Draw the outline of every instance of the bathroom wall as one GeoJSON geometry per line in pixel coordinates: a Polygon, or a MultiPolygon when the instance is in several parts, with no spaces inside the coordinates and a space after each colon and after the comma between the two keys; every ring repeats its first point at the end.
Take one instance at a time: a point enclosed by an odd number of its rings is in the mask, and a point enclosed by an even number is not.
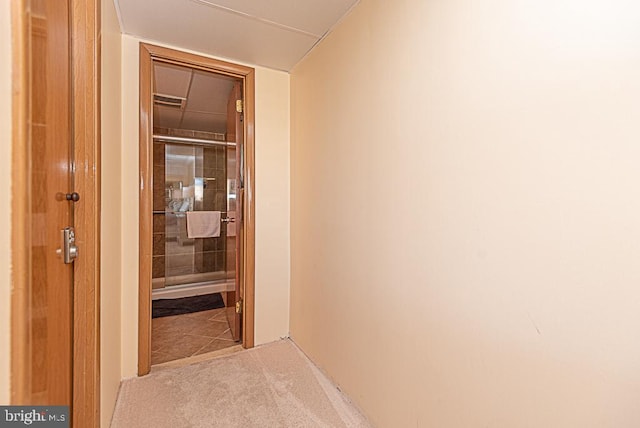
{"type": "MultiPolygon", "coordinates": [[[[5,196],[10,198],[11,178],[11,141],[12,137],[11,104],[11,31],[10,18],[11,2],[0,2],[0,141],[4,142],[0,146],[0,182],[5,183],[5,196]]],[[[8,201],[0,212],[0,349],[6,350],[10,349],[11,256],[10,249],[12,204],[8,201]]],[[[0,352],[0,404],[8,404],[10,395],[10,357],[9,352],[0,352]]]]}
{"type": "MultiPolygon", "coordinates": [[[[256,314],[255,344],[265,343],[288,335],[289,259],[289,74],[258,67],[256,71],[256,314]]],[[[122,377],[135,376],[137,369],[138,263],[138,109],[139,39],[123,34],[122,57],[122,102],[123,112],[122,135],[122,238],[123,246],[121,254],[122,268],[122,377]]]]}
{"type": "Polygon", "coordinates": [[[364,0],[291,72],[292,249],[291,334],[296,343],[333,378],[378,427],[640,427],[640,191],[640,3],[626,0],[446,0],[364,0]]]}

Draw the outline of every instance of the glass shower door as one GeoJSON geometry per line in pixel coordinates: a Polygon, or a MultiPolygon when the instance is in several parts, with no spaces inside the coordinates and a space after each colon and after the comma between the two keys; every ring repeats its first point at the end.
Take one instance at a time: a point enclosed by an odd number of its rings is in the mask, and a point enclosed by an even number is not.
{"type": "Polygon", "coordinates": [[[187,237],[186,218],[186,212],[195,210],[197,202],[202,200],[202,192],[201,167],[198,168],[198,158],[202,158],[202,148],[194,146],[165,144],[165,169],[164,173],[165,207],[165,286],[175,285],[187,282],[196,273],[195,256],[195,240],[187,237]]]}
{"type": "Polygon", "coordinates": [[[173,144],[157,142],[154,149],[155,158],[163,161],[154,164],[154,289],[175,286],[197,285],[225,279],[225,239],[226,229],[221,227],[220,236],[208,238],[190,238],[187,232],[187,211],[221,211],[221,217],[225,216],[227,203],[226,190],[226,152],[224,146],[206,145],[173,144]]]}

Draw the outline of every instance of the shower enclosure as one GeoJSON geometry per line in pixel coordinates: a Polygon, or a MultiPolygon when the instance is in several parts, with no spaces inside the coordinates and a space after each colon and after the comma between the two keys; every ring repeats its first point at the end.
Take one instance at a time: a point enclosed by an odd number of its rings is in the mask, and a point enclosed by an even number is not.
{"type": "Polygon", "coordinates": [[[153,150],[154,167],[153,174],[153,241],[152,282],[154,298],[184,297],[192,295],[233,290],[235,277],[235,226],[234,222],[236,206],[235,177],[236,162],[235,143],[225,141],[225,134],[164,129],[155,129],[153,150]],[[220,237],[190,238],[187,233],[187,211],[221,211],[220,237]]]}

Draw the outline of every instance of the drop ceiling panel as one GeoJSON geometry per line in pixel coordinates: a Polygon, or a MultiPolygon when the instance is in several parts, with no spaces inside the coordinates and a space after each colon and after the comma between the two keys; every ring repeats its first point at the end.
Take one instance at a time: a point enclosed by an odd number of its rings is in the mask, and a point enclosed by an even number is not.
{"type": "Polygon", "coordinates": [[[269,1],[241,0],[114,0],[120,12],[122,31],[138,37],[237,61],[289,71],[314,45],[319,39],[357,0],[273,0],[269,1]]]}
{"type": "Polygon", "coordinates": [[[227,105],[227,101],[233,85],[233,81],[222,77],[218,77],[210,73],[195,70],[186,107],[187,111],[195,111],[215,113],[226,113],[227,105]]]}
{"type": "Polygon", "coordinates": [[[154,127],[179,128],[182,117],[182,112],[180,109],[172,107],[160,106],[156,105],[154,108],[154,127]]]}
{"type": "Polygon", "coordinates": [[[224,7],[246,14],[264,19],[286,26],[310,33],[320,37],[338,21],[351,7],[356,0],[271,0],[267,1],[245,0],[193,0],[224,7]]]}
{"type": "Polygon", "coordinates": [[[226,132],[226,115],[221,115],[197,112],[193,112],[185,111],[183,116],[181,128],[190,130],[221,133],[226,132]]]}
{"type": "Polygon", "coordinates": [[[187,98],[191,77],[192,71],[186,68],[162,63],[154,62],[154,92],[159,94],[176,96],[178,97],[187,98]]]}

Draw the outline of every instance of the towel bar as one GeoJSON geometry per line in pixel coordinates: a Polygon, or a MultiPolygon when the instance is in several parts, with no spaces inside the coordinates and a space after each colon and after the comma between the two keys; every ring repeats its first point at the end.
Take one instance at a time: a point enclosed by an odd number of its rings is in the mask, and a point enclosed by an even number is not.
{"type": "MultiPolygon", "coordinates": [[[[154,214],[186,214],[187,211],[167,211],[155,210],[151,212],[154,214]]],[[[221,211],[221,214],[227,214],[227,212],[225,211],[221,211]]]]}

